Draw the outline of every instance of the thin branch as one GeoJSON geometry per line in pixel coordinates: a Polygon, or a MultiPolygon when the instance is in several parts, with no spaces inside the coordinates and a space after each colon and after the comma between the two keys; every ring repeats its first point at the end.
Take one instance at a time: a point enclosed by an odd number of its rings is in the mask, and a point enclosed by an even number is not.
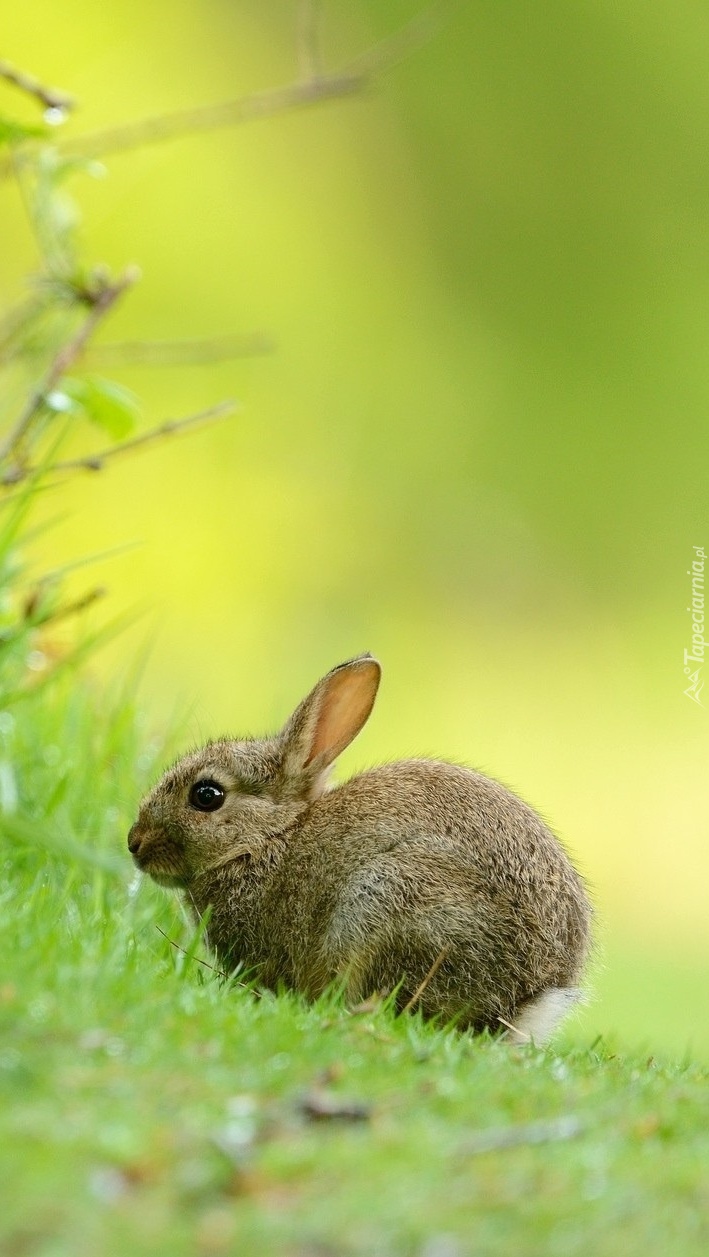
{"type": "MultiPolygon", "coordinates": [[[[148,431],[121,443],[101,450],[94,454],[80,458],[54,463],[47,468],[45,474],[62,473],[74,473],[82,471],[101,472],[108,461],[126,453],[130,453],[143,446],[169,436],[180,434],[196,426],[225,417],[228,413],[233,413],[237,406],[236,401],[228,400],[197,413],[178,420],[168,420],[148,431]]],[[[14,468],[0,476],[0,486],[14,485],[39,472],[36,466],[14,468]]]]}
{"type": "Polygon", "coordinates": [[[461,0],[440,0],[421,11],[401,27],[349,62],[346,68],[349,74],[363,76],[367,79],[392,68],[403,60],[413,51],[429,42],[444,23],[460,5],[461,0]]]}
{"type": "Polygon", "coordinates": [[[298,5],[296,38],[299,66],[301,77],[305,82],[311,82],[319,79],[321,72],[321,68],[318,33],[320,0],[300,0],[298,5]]]}
{"type": "Polygon", "coordinates": [[[243,336],[226,336],[202,339],[143,341],[105,343],[98,346],[88,346],[83,358],[93,366],[110,367],[125,365],[147,366],[186,365],[197,365],[268,354],[274,351],[274,342],[264,334],[255,334],[243,336]]]}
{"type": "MultiPolygon", "coordinates": [[[[55,389],[61,378],[81,355],[99,323],[123,294],[137,280],[137,271],[129,270],[113,284],[108,284],[91,297],[91,307],[88,316],[73,337],[58,350],[39,388],[31,394],[18,420],[0,447],[0,462],[15,458],[30,429],[45,405],[47,396],[55,389]]],[[[14,483],[12,479],[4,483],[14,483]]]]}
{"type": "Polygon", "coordinates": [[[60,151],[69,154],[100,156],[128,151],[192,134],[232,126],[309,106],[319,102],[357,94],[365,84],[365,76],[340,74],[313,81],[293,84],[252,94],[229,102],[181,110],[83,136],[60,144],[60,151]]]}
{"type": "Polygon", "coordinates": [[[182,110],[105,130],[64,142],[60,147],[62,152],[103,156],[199,132],[237,125],[258,119],[270,117],[329,100],[356,95],[369,85],[374,76],[396,65],[414,49],[427,41],[459,0],[442,0],[425,9],[397,31],[354,59],[340,72],[323,74],[319,72],[316,42],[316,0],[303,0],[300,11],[299,30],[299,57],[302,71],[308,66],[309,76],[302,81],[245,96],[229,102],[182,110]]]}
{"type": "MultiPolygon", "coordinates": [[[[212,965],[197,956],[190,957],[195,960],[200,964],[227,981],[230,980],[230,975],[212,965]]],[[[159,932],[176,950],[189,957],[190,953],[174,941],[169,936],[160,926],[156,924],[156,928],[159,932]]],[[[254,989],[246,983],[241,982],[237,980],[235,984],[247,990],[257,999],[261,998],[260,992],[254,989]]]]}
{"type": "Polygon", "coordinates": [[[448,954],[450,947],[446,946],[442,950],[410,999],[403,1008],[402,1012],[407,1013],[413,1010],[427,987],[435,975],[448,954]]]}
{"type": "MultiPolygon", "coordinates": [[[[58,146],[61,153],[100,156],[128,151],[196,133],[233,126],[360,93],[369,85],[375,76],[395,66],[413,50],[427,41],[442,23],[460,4],[461,0],[440,0],[422,11],[401,28],[352,60],[341,72],[324,74],[319,71],[313,18],[308,20],[307,15],[315,6],[302,1],[301,20],[300,62],[302,70],[308,62],[311,77],[302,81],[248,95],[228,102],[181,110],[77,137],[58,146]]],[[[16,152],[13,163],[0,163],[0,179],[16,171],[24,161],[16,152]]]]}
{"type": "Polygon", "coordinates": [[[63,92],[45,86],[33,76],[16,68],[4,60],[0,59],[0,77],[11,84],[38,100],[50,114],[48,121],[59,121],[75,106],[72,98],[63,92]]]}

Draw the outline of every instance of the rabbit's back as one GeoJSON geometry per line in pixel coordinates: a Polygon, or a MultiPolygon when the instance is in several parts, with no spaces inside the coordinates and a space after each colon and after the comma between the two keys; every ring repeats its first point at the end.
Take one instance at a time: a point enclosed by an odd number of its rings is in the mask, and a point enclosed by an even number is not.
{"type": "Polygon", "coordinates": [[[456,1015],[472,1025],[499,1025],[498,1017],[512,1018],[520,1004],[549,987],[568,987],[578,980],[589,946],[590,908],[584,886],[562,845],[530,807],[498,783],[468,769],[444,762],[419,760],[383,765],[342,784],[313,803],[278,866],[270,911],[282,919],[283,940],[298,940],[290,958],[295,986],[313,994],[340,973],[348,973],[351,993],[398,988],[401,1006],[437,961],[439,965],[420,998],[424,1011],[456,1015]]]}

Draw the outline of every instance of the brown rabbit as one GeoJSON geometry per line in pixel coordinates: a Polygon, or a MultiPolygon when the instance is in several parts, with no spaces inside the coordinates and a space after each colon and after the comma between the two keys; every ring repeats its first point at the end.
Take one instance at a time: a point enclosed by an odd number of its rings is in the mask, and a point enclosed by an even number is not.
{"type": "Polygon", "coordinates": [[[127,843],[138,867],[162,885],[180,888],[197,919],[211,906],[207,937],[225,967],[245,966],[268,988],[281,984],[315,999],[333,980],[344,980],[348,998],[356,1001],[374,992],[395,992],[397,1008],[419,1005],[424,1013],[476,1030],[506,1027],[512,1040],[543,1042],[579,994],[576,989],[589,949],[591,909],[584,885],[559,841],[531,808],[500,784],[468,768],[434,760],[416,759],[376,767],[328,790],[327,773],[336,756],[357,736],[370,714],[380,681],[380,665],[368,653],[337,666],[318,683],[275,737],[215,741],[179,760],[144,799],[127,843]]]}

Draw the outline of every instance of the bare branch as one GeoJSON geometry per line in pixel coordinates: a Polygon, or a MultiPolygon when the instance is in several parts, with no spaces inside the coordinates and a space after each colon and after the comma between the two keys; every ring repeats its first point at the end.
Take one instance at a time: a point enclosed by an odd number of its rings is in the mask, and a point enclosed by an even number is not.
{"type": "Polygon", "coordinates": [[[60,147],[63,152],[102,156],[184,136],[188,134],[237,125],[258,119],[270,117],[329,100],[348,97],[362,92],[375,76],[397,64],[415,48],[425,43],[460,0],[442,0],[425,9],[393,34],[351,61],[341,72],[322,74],[318,64],[317,33],[317,0],[301,0],[298,29],[299,58],[304,81],[244,96],[230,102],[182,110],[84,136],[63,143],[60,147]]]}
{"type": "Polygon", "coordinates": [[[83,356],[92,366],[111,367],[123,365],[152,366],[181,365],[198,365],[267,354],[273,352],[274,342],[264,334],[255,333],[247,336],[225,336],[212,338],[168,341],[142,341],[107,343],[96,346],[88,346],[83,356]]]}
{"type": "Polygon", "coordinates": [[[61,121],[65,115],[74,107],[74,100],[66,94],[55,89],[49,88],[40,83],[35,77],[14,67],[4,60],[0,59],[0,77],[36,99],[41,103],[50,116],[47,120],[53,122],[61,121]]]}
{"type": "MultiPolygon", "coordinates": [[[[166,437],[183,433],[192,428],[222,418],[231,413],[237,408],[237,403],[229,399],[195,414],[178,420],[168,420],[154,428],[131,439],[107,448],[86,457],[58,462],[48,467],[45,474],[87,472],[101,472],[108,461],[166,437]]],[[[0,486],[9,486],[14,485],[37,473],[39,469],[35,466],[13,468],[0,477],[0,486]]]]}
{"type": "MultiPolygon", "coordinates": [[[[43,409],[48,395],[55,389],[61,378],[81,355],[99,323],[122,295],[137,280],[137,271],[129,270],[113,284],[108,284],[86,298],[92,304],[88,316],[75,334],[56,354],[39,388],[31,394],[18,420],[0,447],[0,462],[16,458],[23,442],[37,417],[43,409]]],[[[14,483],[12,479],[2,482],[14,483]]]]}
{"type": "Polygon", "coordinates": [[[367,81],[362,75],[341,74],[252,94],[230,102],[182,110],[84,136],[62,143],[59,148],[65,153],[98,156],[127,151],[191,134],[232,126],[294,110],[321,102],[358,93],[367,81]]]}
{"type": "Polygon", "coordinates": [[[417,48],[428,43],[447,19],[460,4],[460,0],[440,0],[421,11],[400,28],[349,62],[346,69],[349,74],[362,76],[368,79],[393,67],[398,64],[417,48]]]}
{"type": "MultiPolygon", "coordinates": [[[[374,77],[397,64],[417,47],[427,42],[446,18],[460,5],[461,0],[440,0],[424,10],[397,31],[354,59],[340,72],[323,74],[320,69],[317,42],[317,0],[302,0],[299,19],[299,59],[302,73],[308,75],[302,81],[252,94],[223,103],[181,110],[77,137],[58,146],[62,153],[99,157],[127,151],[193,134],[237,125],[360,93],[368,87],[374,77]]],[[[19,169],[24,159],[16,152],[13,163],[0,163],[0,179],[19,169]]]]}
{"type": "Polygon", "coordinates": [[[319,16],[320,5],[319,0],[300,0],[298,6],[296,39],[299,67],[302,80],[306,82],[311,82],[319,79],[321,71],[318,34],[319,16]]]}

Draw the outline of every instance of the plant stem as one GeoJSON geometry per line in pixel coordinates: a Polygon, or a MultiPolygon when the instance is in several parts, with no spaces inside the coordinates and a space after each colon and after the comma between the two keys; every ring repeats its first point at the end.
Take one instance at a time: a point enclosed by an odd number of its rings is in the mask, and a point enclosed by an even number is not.
{"type": "MultiPolygon", "coordinates": [[[[82,353],[98,325],[122,295],[137,280],[137,271],[129,270],[113,284],[108,284],[90,297],[91,307],[88,316],[73,337],[62,346],[56,354],[41,384],[29,397],[24,408],[14,426],[0,447],[0,463],[17,460],[21,447],[46,402],[47,396],[55,389],[61,378],[82,353]]],[[[2,483],[13,483],[25,477],[8,473],[2,483]]],[[[20,465],[14,471],[22,473],[23,469],[20,465]]]]}

